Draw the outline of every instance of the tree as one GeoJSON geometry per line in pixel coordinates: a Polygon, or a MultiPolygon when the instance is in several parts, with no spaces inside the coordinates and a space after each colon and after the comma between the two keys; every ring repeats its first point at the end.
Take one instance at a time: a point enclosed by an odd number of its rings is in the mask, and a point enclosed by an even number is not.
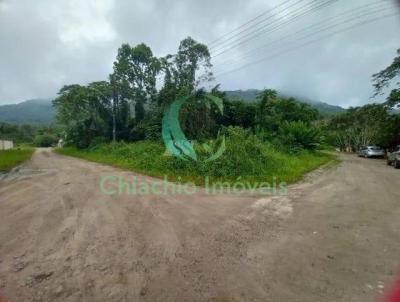
{"type": "Polygon", "coordinates": [[[209,81],[212,77],[211,67],[212,67],[210,54],[207,46],[196,41],[190,37],[189,37],[181,41],[178,51],[175,57],[173,71],[174,79],[177,85],[178,89],[182,89],[192,92],[201,81],[209,81]],[[201,71],[204,72],[197,77],[196,76],[197,71],[201,71]]]}
{"type": "Polygon", "coordinates": [[[113,83],[115,83],[117,88],[120,93],[120,101],[134,101],[135,111],[135,118],[137,122],[141,121],[145,115],[145,104],[149,101],[155,101],[155,97],[157,92],[156,87],[156,77],[160,70],[160,61],[154,57],[150,48],[144,44],[140,44],[132,48],[129,44],[123,44],[118,51],[117,59],[114,63],[113,83]]]}
{"type": "Polygon", "coordinates": [[[400,105],[400,89],[393,89],[387,99],[386,105],[392,108],[395,107],[399,107],[400,105]]]}
{"type": "Polygon", "coordinates": [[[204,97],[204,89],[200,87],[201,83],[209,81],[212,79],[211,65],[210,61],[211,59],[209,51],[206,45],[199,43],[190,37],[181,41],[176,55],[168,55],[161,59],[161,67],[164,74],[164,85],[160,91],[158,101],[159,105],[164,108],[179,97],[183,97],[190,96],[189,100],[185,103],[180,112],[180,119],[182,127],[188,137],[206,137],[213,134],[215,127],[216,116],[213,111],[206,107],[203,103],[198,101],[204,97]]]}
{"type": "Polygon", "coordinates": [[[271,106],[273,106],[273,102],[277,99],[277,91],[275,90],[269,89],[265,89],[257,95],[256,99],[258,102],[258,110],[259,108],[258,114],[258,118],[259,123],[263,123],[264,117],[269,113],[270,113],[271,106]]]}
{"type": "Polygon", "coordinates": [[[295,152],[302,149],[314,150],[322,141],[321,137],[321,133],[319,129],[311,126],[301,121],[290,121],[292,122],[284,121],[280,130],[280,140],[284,146],[291,148],[290,151],[295,152]]]}
{"type": "Polygon", "coordinates": [[[267,89],[259,94],[257,98],[258,103],[257,104],[258,109],[256,118],[258,127],[273,134],[278,132],[284,121],[292,122],[296,122],[300,121],[309,124],[317,119],[319,115],[317,110],[311,106],[307,104],[296,101],[294,98],[279,98],[275,90],[267,89]]]}
{"type": "Polygon", "coordinates": [[[57,136],[50,134],[40,134],[35,137],[34,142],[35,146],[40,147],[51,147],[55,145],[58,141],[58,140],[57,136]]]}
{"type": "Polygon", "coordinates": [[[267,104],[272,101],[277,99],[277,91],[272,89],[266,89],[257,94],[257,99],[259,102],[261,107],[265,106],[267,104]]]}
{"type": "Polygon", "coordinates": [[[33,140],[39,128],[43,127],[42,126],[34,125],[36,126],[30,125],[21,125],[4,123],[0,123],[0,138],[6,140],[11,140],[15,142],[13,143],[31,143],[33,140]]]}
{"type": "Polygon", "coordinates": [[[111,136],[112,114],[112,91],[111,86],[108,82],[103,81],[90,83],[88,86],[74,85],[63,86],[53,104],[57,109],[57,118],[60,123],[65,126],[67,138],[67,141],[79,147],[83,148],[89,146],[92,140],[97,137],[105,137],[109,139],[111,136]]]}
{"type": "MultiPolygon", "coordinates": [[[[383,90],[393,84],[393,80],[398,79],[400,75],[400,48],[397,51],[398,56],[394,58],[393,62],[387,67],[383,70],[378,73],[373,75],[373,79],[375,91],[375,96],[382,93],[383,90]]],[[[400,94],[399,89],[394,89],[387,100],[386,105],[391,107],[395,107],[400,106],[400,94]]],[[[395,85],[400,85],[400,82],[396,82],[395,85]]]]}
{"type": "Polygon", "coordinates": [[[163,110],[165,106],[169,105],[176,98],[177,94],[177,86],[173,77],[172,71],[172,67],[173,63],[172,61],[173,55],[168,55],[165,57],[160,59],[160,69],[163,74],[164,72],[164,86],[160,89],[157,100],[157,105],[163,110]]]}
{"type": "Polygon", "coordinates": [[[238,126],[242,127],[246,129],[253,128],[255,127],[255,119],[257,108],[254,103],[248,103],[241,101],[232,101],[224,99],[224,113],[219,119],[219,123],[225,126],[238,126]]]}
{"type": "Polygon", "coordinates": [[[337,141],[337,145],[342,149],[350,149],[354,151],[365,145],[375,144],[385,147],[390,147],[397,144],[400,133],[400,117],[397,115],[391,115],[385,107],[377,104],[370,104],[362,107],[350,108],[344,113],[334,117],[330,121],[328,127],[331,131],[333,131],[337,141]]]}
{"type": "Polygon", "coordinates": [[[184,96],[193,94],[200,84],[212,80],[212,76],[211,67],[212,67],[210,54],[207,46],[196,41],[190,37],[189,37],[181,41],[176,55],[168,55],[161,59],[161,68],[164,74],[164,85],[160,92],[160,98],[159,103],[164,104],[168,104],[173,101],[179,96],[184,96]]]}

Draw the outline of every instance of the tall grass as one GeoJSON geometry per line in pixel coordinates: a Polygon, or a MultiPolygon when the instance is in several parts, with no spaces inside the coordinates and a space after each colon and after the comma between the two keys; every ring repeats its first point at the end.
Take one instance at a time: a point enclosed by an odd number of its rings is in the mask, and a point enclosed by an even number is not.
{"type": "Polygon", "coordinates": [[[7,172],[9,171],[23,162],[31,158],[32,154],[33,154],[34,150],[33,148],[26,148],[24,149],[14,149],[10,150],[0,151],[0,172],[7,172]]]}
{"type": "Polygon", "coordinates": [[[169,156],[165,153],[165,147],[160,143],[149,141],[144,141],[132,143],[103,144],[87,150],[79,150],[75,148],[67,148],[59,149],[55,152],[96,162],[103,163],[157,177],[167,176],[171,180],[191,181],[197,184],[204,184],[204,178],[209,177],[210,181],[236,181],[239,177],[241,181],[256,182],[264,181],[269,182],[273,181],[291,183],[299,180],[308,172],[332,160],[331,155],[319,152],[304,151],[295,155],[283,152],[268,144],[263,143],[256,137],[240,129],[234,128],[229,131],[226,141],[226,151],[219,159],[207,163],[200,161],[186,161],[169,156]]]}

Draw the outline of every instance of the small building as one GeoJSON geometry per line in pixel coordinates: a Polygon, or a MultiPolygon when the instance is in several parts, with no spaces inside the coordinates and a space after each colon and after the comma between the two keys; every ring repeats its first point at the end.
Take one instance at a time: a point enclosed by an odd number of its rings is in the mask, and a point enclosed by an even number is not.
{"type": "Polygon", "coordinates": [[[63,139],[59,139],[58,143],[57,144],[58,149],[59,148],[63,148],[64,144],[64,143],[63,139]]]}
{"type": "Polygon", "coordinates": [[[0,150],[8,150],[13,148],[14,146],[13,141],[1,140],[0,141],[0,150]]]}

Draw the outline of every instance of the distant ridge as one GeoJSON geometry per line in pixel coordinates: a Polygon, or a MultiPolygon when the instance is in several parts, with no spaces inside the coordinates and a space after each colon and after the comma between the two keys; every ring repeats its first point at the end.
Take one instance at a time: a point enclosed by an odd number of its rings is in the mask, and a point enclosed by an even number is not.
{"type": "MultiPolygon", "coordinates": [[[[52,105],[52,99],[32,99],[17,104],[3,105],[0,106],[0,122],[4,122],[18,124],[49,124],[55,121],[55,110],[52,105]]],[[[331,116],[345,111],[345,109],[341,107],[328,104],[323,102],[315,101],[303,97],[293,96],[296,100],[312,105],[324,116],[331,116]]],[[[229,99],[234,100],[241,100],[249,102],[254,102],[260,90],[254,89],[247,90],[225,91],[229,99]]],[[[279,93],[280,97],[288,98],[290,95],[279,93]]]]}
{"type": "Polygon", "coordinates": [[[49,124],[53,122],[55,118],[55,111],[52,105],[52,99],[32,99],[17,104],[3,105],[0,106],[0,122],[3,122],[19,124],[49,124]]]}
{"type": "MultiPolygon", "coordinates": [[[[326,116],[330,116],[338,114],[346,111],[347,110],[339,106],[331,105],[323,102],[311,100],[307,98],[303,97],[295,96],[288,95],[284,93],[278,93],[279,96],[285,98],[294,97],[297,101],[309,104],[316,108],[320,113],[322,115],[326,116]]],[[[253,89],[244,90],[226,91],[225,92],[228,98],[232,100],[241,100],[249,102],[252,102],[256,100],[257,94],[262,90],[253,89]]]]}

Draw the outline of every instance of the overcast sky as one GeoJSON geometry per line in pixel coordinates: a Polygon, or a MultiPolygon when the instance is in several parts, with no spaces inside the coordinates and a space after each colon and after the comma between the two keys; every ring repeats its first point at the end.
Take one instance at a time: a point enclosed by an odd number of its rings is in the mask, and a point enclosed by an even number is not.
{"type": "MultiPolygon", "coordinates": [[[[340,0],[311,14],[301,17],[290,23],[296,8],[300,14],[312,0],[296,0],[299,4],[295,6],[295,0],[119,0],[0,0],[0,104],[14,103],[33,98],[53,97],[64,84],[83,83],[106,79],[112,68],[112,62],[121,43],[127,42],[133,45],[143,42],[149,45],[157,57],[176,52],[180,40],[188,36],[206,44],[229,32],[265,11],[278,7],[256,20],[261,21],[269,16],[269,20],[263,23],[268,32],[235,47],[235,36],[224,44],[220,41],[216,42],[217,48],[212,49],[213,56],[222,50],[229,50],[213,59],[218,82],[227,90],[258,88],[273,88],[288,93],[346,107],[359,105],[369,102],[372,94],[371,75],[390,64],[400,46],[400,15],[390,17],[319,40],[326,32],[320,31],[314,36],[312,30],[322,29],[324,25],[317,22],[332,20],[328,24],[343,21],[341,25],[333,27],[327,32],[339,31],[358,22],[377,17],[396,13],[399,8],[393,0],[340,0]],[[371,3],[375,5],[368,8],[380,11],[372,14],[365,10],[365,17],[359,12],[358,18],[346,12],[371,3]],[[233,72],[237,68],[255,61],[259,62],[233,72]],[[319,41],[300,48],[298,46],[314,40],[319,41]],[[247,53],[263,45],[267,45],[262,50],[247,53]],[[346,21],[352,16],[353,23],[346,21]]],[[[241,34],[251,38],[251,30],[241,34]]],[[[317,0],[321,3],[328,0],[317,0]]]]}

